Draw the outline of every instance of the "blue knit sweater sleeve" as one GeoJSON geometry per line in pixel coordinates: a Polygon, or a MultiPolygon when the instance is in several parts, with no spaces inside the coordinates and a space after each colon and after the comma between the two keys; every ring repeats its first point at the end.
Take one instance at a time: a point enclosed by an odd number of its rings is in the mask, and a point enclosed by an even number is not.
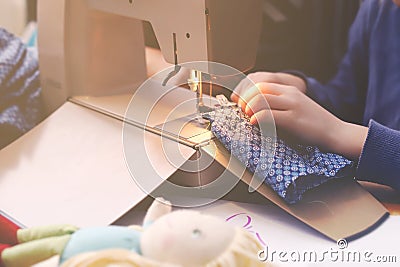
{"type": "Polygon", "coordinates": [[[378,123],[373,120],[371,120],[369,124],[369,131],[362,153],[360,157],[356,175],[359,179],[390,186],[400,191],[400,131],[393,130],[378,123]]]}
{"type": "Polygon", "coordinates": [[[307,85],[307,94],[313,99],[328,110],[343,120],[355,123],[362,123],[362,119],[365,103],[365,92],[367,87],[368,67],[368,49],[370,21],[373,16],[371,13],[376,12],[376,8],[372,8],[375,1],[364,1],[350,30],[349,35],[349,41],[347,53],[342,60],[335,77],[328,84],[322,84],[312,78],[305,78],[307,85]]]}
{"type": "Polygon", "coordinates": [[[396,51],[400,42],[399,33],[397,26],[399,22],[399,7],[395,6],[391,0],[365,0],[361,6],[357,16],[350,30],[348,51],[341,63],[337,75],[328,83],[324,85],[311,78],[302,77],[307,83],[307,94],[316,101],[343,120],[367,126],[369,120],[369,131],[358,164],[356,176],[359,180],[364,180],[387,185],[400,190],[400,131],[398,107],[398,89],[399,82],[398,73],[399,61],[394,59],[399,55],[396,51]]]}

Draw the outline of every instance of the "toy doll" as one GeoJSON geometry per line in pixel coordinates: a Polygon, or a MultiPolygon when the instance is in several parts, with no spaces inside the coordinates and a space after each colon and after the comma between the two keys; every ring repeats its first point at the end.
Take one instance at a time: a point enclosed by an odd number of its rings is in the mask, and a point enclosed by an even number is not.
{"type": "Polygon", "coordinates": [[[259,243],[245,230],[233,227],[220,219],[193,211],[185,210],[171,212],[171,204],[162,199],[157,199],[150,207],[145,217],[143,227],[133,226],[127,227],[119,226],[97,227],[79,229],[75,227],[66,225],[62,226],[38,227],[27,229],[21,229],[17,231],[18,245],[5,249],[1,254],[5,267],[23,267],[32,265],[58,255],[61,266],[263,266],[257,258],[257,253],[261,248],[259,243]]]}

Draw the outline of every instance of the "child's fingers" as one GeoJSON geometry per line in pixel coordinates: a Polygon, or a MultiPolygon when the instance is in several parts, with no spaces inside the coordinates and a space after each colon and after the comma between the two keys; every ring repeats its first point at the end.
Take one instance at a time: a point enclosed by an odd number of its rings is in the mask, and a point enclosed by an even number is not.
{"type": "Polygon", "coordinates": [[[234,92],[233,92],[230,97],[233,102],[237,103],[239,98],[238,94],[237,94],[234,92]]]}
{"type": "Polygon", "coordinates": [[[245,109],[245,113],[250,117],[262,110],[264,109],[281,110],[285,110],[289,108],[290,104],[284,97],[275,95],[267,94],[258,94],[249,101],[245,109]]]}
{"type": "Polygon", "coordinates": [[[268,135],[274,134],[276,130],[275,123],[271,110],[265,110],[265,109],[256,113],[251,117],[250,122],[250,123],[254,125],[258,124],[259,129],[260,129],[262,134],[267,136],[268,135]]]}
{"type": "Polygon", "coordinates": [[[250,123],[254,125],[255,124],[261,125],[260,126],[260,128],[263,128],[263,125],[267,124],[274,123],[279,126],[283,126],[288,124],[287,123],[290,119],[288,112],[289,111],[279,110],[261,110],[253,115],[250,119],[250,123]]]}
{"type": "Polygon", "coordinates": [[[274,121],[274,119],[271,110],[261,110],[253,115],[250,119],[250,123],[254,125],[257,124],[262,125],[260,124],[273,123],[274,121]]]}
{"type": "Polygon", "coordinates": [[[235,102],[237,104],[240,98],[240,95],[246,91],[250,88],[254,86],[254,85],[253,81],[246,77],[247,78],[242,79],[236,87],[231,95],[231,100],[235,102]]]}
{"type": "Polygon", "coordinates": [[[282,79],[279,79],[279,75],[275,74],[276,73],[261,72],[258,72],[250,74],[247,77],[241,80],[231,95],[231,100],[237,103],[238,103],[239,100],[241,95],[251,88],[254,87],[255,84],[263,82],[268,83],[280,83],[282,79]]]}
{"type": "Polygon", "coordinates": [[[244,110],[245,112],[247,103],[249,103],[252,98],[259,94],[265,94],[276,95],[276,96],[284,94],[291,91],[293,89],[289,86],[281,85],[280,84],[268,83],[258,83],[247,91],[242,95],[241,95],[239,100],[238,102],[238,106],[242,108],[243,112],[244,110]]]}
{"type": "Polygon", "coordinates": [[[261,94],[261,92],[258,87],[257,85],[252,85],[254,86],[250,88],[239,96],[238,105],[243,111],[244,111],[248,102],[257,95],[261,94]]]}
{"type": "Polygon", "coordinates": [[[259,90],[261,92],[265,94],[280,95],[284,94],[293,90],[293,87],[291,86],[274,83],[260,82],[262,83],[257,83],[256,86],[259,90]]]}
{"type": "Polygon", "coordinates": [[[239,96],[238,102],[237,102],[239,107],[244,111],[248,102],[257,95],[262,93],[262,92],[259,87],[260,85],[261,84],[258,84],[254,85],[245,91],[241,94],[239,96]]]}
{"type": "Polygon", "coordinates": [[[266,101],[266,96],[262,94],[258,94],[249,101],[245,108],[245,110],[244,112],[250,117],[264,109],[266,110],[270,109],[270,106],[267,100],[266,101]]]}
{"type": "Polygon", "coordinates": [[[289,74],[283,73],[258,72],[257,72],[249,75],[240,82],[236,87],[234,91],[231,96],[232,101],[238,103],[241,95],[252,87],[258,83],[270,83],[284,85],[289,85],[294,87],[303,92],[305,92],[305,84],[302,78],[289,74]]]}

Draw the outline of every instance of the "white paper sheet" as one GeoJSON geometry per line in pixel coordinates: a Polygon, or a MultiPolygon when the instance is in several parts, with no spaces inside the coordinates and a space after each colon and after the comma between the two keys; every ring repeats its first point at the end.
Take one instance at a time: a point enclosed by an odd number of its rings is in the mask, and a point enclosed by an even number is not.
{"type": "Polygon", "coordinates": [[[238,227],[243,227],[252,233],[259,240],[261,244],[265,243],[269,251],[269,257],[267,262],[271,263],[271,253],[275,251],[273,266],[382,266],[382,265],[376,261],[385,259],[381,256],[394,256],[398,263],[387,263],[383,266],[396,266],[400,263],[400,252],[397,245],[400,244],[400,235],[397,233],[400,226],[400,217],[396,216],[391,216],[376,229],[363,237],[353,241],[348,241],[348,247],[341,250],[337,244],[274,205],[260,205],[244,203],[230,202],[222,200],[196,210],[219,217],[238,227]],[[302,258],[305,252],[307,259],[299,262],[292,262],[289,254],[293,252],[299,252],[302,258]],[[309,255],[315,252],[318,257],[316,262],[312,259],[308,260],[309,255]],[[279,257],[279,252],[287,252],[286,256],[281,258],[288,262],[281,261],[279,257]],[[342,253],[345,256],[342,262],[342,253]],[[353,260],[354,253],[357,257],[353,260]],[[361,255],[360,261],[357,255],[361,255]],[[351,257],[347,260],[348,255],[351,257]]]}

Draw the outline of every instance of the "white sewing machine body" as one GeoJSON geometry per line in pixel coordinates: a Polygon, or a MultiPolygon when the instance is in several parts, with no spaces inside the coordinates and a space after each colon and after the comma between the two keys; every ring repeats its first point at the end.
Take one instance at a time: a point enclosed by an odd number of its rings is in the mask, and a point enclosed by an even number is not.
{"type": "MultiPolygon", "coordinates": [[[[165,60],[173,64],[195,61],[209,61],[222,63],[242,71],[250,69],[255,61],[261,26],[262,14],[260,0],[243,1],[239,0],[198,0],[189,2],[185,0],[84,0],[59,0],[40,0],[38,13],[40,65],[44,95],[51,112],[72,96],[100,96],[127,93],[132,94],[134,89],[146,79],[146,73],[142,27],[142,20],[149,21],[152,25],[165,60]]],[[[212,73],[212,69],[201,69],[200,71],[212,73]]]]}

